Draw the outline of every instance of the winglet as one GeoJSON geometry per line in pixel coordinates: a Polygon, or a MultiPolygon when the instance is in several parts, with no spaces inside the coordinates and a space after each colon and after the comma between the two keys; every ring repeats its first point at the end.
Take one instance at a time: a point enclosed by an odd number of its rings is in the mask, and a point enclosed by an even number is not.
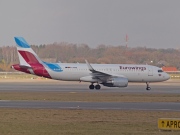
{"type": "Polygon", "coordinates": [[[85,60],[86,63],[90,71],[95,71],[91,65],[89,64],[87,60],[85,60]]]}

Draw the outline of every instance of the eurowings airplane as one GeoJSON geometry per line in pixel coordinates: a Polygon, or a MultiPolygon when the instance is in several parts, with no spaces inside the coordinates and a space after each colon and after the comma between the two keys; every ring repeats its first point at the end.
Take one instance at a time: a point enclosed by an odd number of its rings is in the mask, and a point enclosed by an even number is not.
{"type": "Polygon", "coordinates": [[[29,44],[21,37],[15,37],[15,41],[17,45],[17,50],[19,58],[20,64],[18,64],[12,65],[12,68],[19,71],[43,77],[57,80],[70,81],[77,81],[90,82],[89,89],[97,89],[97,90],[101,88],[100,84],[109,87],[126,87],[128,86],[128,82],[141,82],[146,83],[147,87],[146,86],[146,90],[150,90],[151,89],[149,85],[150,82],[159,82],[168,80],[170,78],[168,74],[164,72],[163,72],[161,68],[149,65],[145,65],[123,64],[90,64],[86,59],[85,62],[87,62],[83,64],[75,63],[50,63],[42,61],[37,55],[31,48],[29,44]]]}

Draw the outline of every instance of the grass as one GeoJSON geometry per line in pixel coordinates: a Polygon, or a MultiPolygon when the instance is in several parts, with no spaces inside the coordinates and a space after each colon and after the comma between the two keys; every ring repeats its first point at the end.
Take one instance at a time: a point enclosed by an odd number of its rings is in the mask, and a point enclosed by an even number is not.
{"type": "Polygon", "coordinates": [[[159,131],[157,127],[157,122],[158,118],[165,117],[180,117],[180,113],[178,112],[141,111],[130,111],[108,110],[64,110],[42,109],[0,109],[0,134],[5,135],[102,135],[161,135],[179,135],[178,131],[171,132],[159,131]]]}
{"type": "Polygon", "coordinates": [[[11,73],[12,72],[7,73],[9,72],[3,72],[5,73],[1,72],[0,77],[0,79],[26,79],[37,78],[37,76],[29,74],[27,74],[19,72],[11,73]]]}
{"type": "Polygon", "coordinates": [[[9,91],[11,92],[0,92],[0,100],[36,100],[59,101],[78,101],[97,102],[180,102],[180,94],[140,94],[122,93],[115,93],[117,92],[111,93],[103,93],[99,92],[95,93],[87,92],[81,92],[77,93],[73,92],[25,92],[15,92],[9,91]]]}

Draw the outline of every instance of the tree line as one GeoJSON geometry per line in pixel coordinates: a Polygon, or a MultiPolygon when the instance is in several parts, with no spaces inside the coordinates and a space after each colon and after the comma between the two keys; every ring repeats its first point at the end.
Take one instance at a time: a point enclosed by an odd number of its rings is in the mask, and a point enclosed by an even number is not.
{"type": "MultiPolygon", "coordinates": [[[[58,62],[85,63],[85,59],[87,59],[90,63],[94,63],[119,64],[148,64],[158,66],[160,67],[165,66],[174,66],[180,69],[180,50],[176,49],[158,49],[142,47],[128,48],[124,46],[122,46],[100,45],[95,48],[91,48],[86,44],[78,44],[80,45],[69,43],[64,42],[60,43],[56,43],[43,45],[31,45],[32,49],[36,52],[41,59],[47,62],[58,62]]],[[[13,64],[19,63],[16,47],[8,46],[3,46],[5,47],[0,47],[0,71],[15,71],[9,67],[13,64]]]]}

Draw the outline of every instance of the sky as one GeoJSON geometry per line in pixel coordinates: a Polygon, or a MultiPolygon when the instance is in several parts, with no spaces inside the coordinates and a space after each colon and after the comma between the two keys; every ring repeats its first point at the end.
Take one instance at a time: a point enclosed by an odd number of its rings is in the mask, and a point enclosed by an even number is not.
{"type": "Polygon", "coordinates": [[[14,38],[16,36],[21,36],[25,38],[29,44],[35,44],[35,45],[65,42],[77,44],[86,44],[92,47],[96,47],[101,44],[117,46],[120,45],[125,45],[125,41],[126,33],[128,36],[128,47],[166,48],[180,48],[180,7],[179,9],[180,0],[0,0],[0,46],[11,46],[15,45],[14,38]]]}

